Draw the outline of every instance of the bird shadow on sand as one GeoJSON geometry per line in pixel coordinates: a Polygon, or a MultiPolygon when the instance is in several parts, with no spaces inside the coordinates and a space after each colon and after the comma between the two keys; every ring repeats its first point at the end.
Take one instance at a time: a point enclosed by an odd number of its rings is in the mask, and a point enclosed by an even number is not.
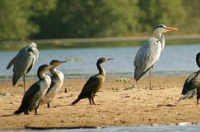
{"type": "Polygon", "coordinates": [[[163,105],[159,104],[159,105],[156,106],[159,107],[164,107],[162,106],[167,107],[176,107],[176,105],[172,104],[167,104],[163,105]]]}
{"type": "Polygon", "coordinates": [[[5,115],[0,115],[0,117],[5,117],[14,116],[14,114],[9,114],[5,115]]]}
{"type": "MultiPolygon", "coordinates": [[[[0,115],[0,117],[4,117],[15,116],[19,116],[20,114],[6,114],[4,115],[0,115]]],[[[35,116],[39,116],[43,114],[34,114],[35,116]]],[[[25,115],[26,114],[22,114],[21,115],[25,115]]],[[[30,115],[29,113],[27,116],[30,115]]]]}

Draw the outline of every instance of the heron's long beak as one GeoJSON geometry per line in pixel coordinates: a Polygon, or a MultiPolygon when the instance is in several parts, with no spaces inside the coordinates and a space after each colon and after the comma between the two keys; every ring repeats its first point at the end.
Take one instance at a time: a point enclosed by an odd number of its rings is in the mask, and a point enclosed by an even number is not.
{"type": "Polygon", "coordinates": [[[165,29],[170,31],[174,31],[178,30],[178,28],[168,27],[165,28],[165,29]]]}
{"type": "Polygon", "coordinates": [[[112,58],[108,58],[107,61],[112,60],[114,59],[112,58]]]}

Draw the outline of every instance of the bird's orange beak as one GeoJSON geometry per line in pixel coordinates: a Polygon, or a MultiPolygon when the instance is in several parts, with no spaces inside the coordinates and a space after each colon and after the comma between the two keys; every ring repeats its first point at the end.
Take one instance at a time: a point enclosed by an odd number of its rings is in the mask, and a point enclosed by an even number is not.
{"type": "Polygon", "coordinates": [[[178,28],[168,27],[165,28],[165,29],[170,31],[174,31],[178,30],[178,28]]]}

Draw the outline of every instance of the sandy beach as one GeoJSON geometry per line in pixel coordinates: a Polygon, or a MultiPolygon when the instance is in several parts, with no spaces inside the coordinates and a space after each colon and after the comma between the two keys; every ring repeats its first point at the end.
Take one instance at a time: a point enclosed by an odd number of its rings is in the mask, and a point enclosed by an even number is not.
{"type": "MultiPolygon", "coordinates": [[[[147,77],[144,77],[137,82],[137,88],[126,90],[123,88],[132,86],[136,82],[131,78],[126,78],[126,81],[119,78],[107,78],[105,83],[95,98],[95,103],[98,105],[90,105],[88,99],[81,100],[79,103],[74,106],[70,106],[70,103],[76,99],[87,79],[66,79],[61,91],[54,99],[49,109],[46,105],[39,106],[38,115],[34,115],[34,111],[27,115],[22,114],[18,115],[12,115],[13,112],[19,108],[23,95],[23,90],[22,81],[19,82],[17,86],[13,87],[12,86],[10,81],[4,81],[0,82],[0,93],[10,92],[12,96],[0,96],[0,129],[23,129],[27,126],[34,127],[62,127],[97,126],[101,127],[114,126],[128,126],[140,124],[174,124],[182,122],[191,122],[195,123],[200,122],[200,105],[196,105],[196,99],[185,100],[178,103],[177,101],[181,96],[182,87],[187,76],[173,76],[171,75],[167,76],[159,76],[153,77],[153,90],[149,90],[149,81],[147,77]],[[67,93],[63,92],[66,87],[67,89],[67,93]]],[[[27,87],[33,84],[34,80],[27,82],[27,87]]]]}

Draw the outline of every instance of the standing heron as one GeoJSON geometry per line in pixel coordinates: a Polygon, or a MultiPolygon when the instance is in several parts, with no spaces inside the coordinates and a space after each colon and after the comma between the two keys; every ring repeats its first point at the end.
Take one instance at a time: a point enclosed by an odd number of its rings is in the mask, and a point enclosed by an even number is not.
{"type": "Polygon", "coordinates": [[[99,69],[99,73],[89,78],[89,79],[84,86],[81,92],[78,97],[75,101],[70,104],[73,105],[74,105],[80,101],[81,99],[88,98],[91,105],[95,105],[94,98],[95,95],[99,90],[102,86],[105,80],[106,73],[102,66],[102,62],[103,63],[107,61],[112,60],[114,59],[99,58],[96,64],[97,66],[98,71],[99,69]]]}
{"type": "Polygon", "coordinates": [[[37,110],[39,106],[41,101],[46,93],[48,88],[50,87],[51,81],[50,77],[47,75],[45,75],[45,72],[54,66],[48,65],[43,65],[41,66],[40,66],[37,72],[37,77],[38,75],[39,80],[32,85],[26,92],[23,97],[21,104],[18,110],[13,113],[15,114],[19,114],[23,112],[28,115],[29,113],[29,111],[31,111],[35,109],[35,114],[37,114],[37,110]]]}
{"type": "MultiPolygon", "coordinates": [[[[183,95],[178,101],[178,102],[182,100],[183,100],[197,96],[197,105],[199,104],[200,94],[200,69],[199,71],[192,73],[186,80],[183,87],[182,91],[182,95],[183,95]]],[[[199,68],[200,66],[200,54],[199,52],[196,56],[196,62],[199,68]]]]}
{"type": "Polygon", "coordinates": [[[156,36],[151,38],[147,41],[141,46],[137,53],[135,57],[134,63],[135,69],[134,74],[134,78],[137,82],[147,71],[149,71],[150,87],[151,90],[151,73],[153,66],[159,58],[161,53],[164,49],[165,45],[165,38],[163,34],[161,33],[165,33],[165,32],[178,30],[178,28],[166,27],[167,26],[160,24],[162,25],[158,25],[154,30],[154,36],[156,36]]]}
{"type": "Polygon", "coordinates": [[[60,71],[56,70],[56,67],[64,63],[66,63],[66,61],[52,60],[50,63],[50,65],[53,65],[54,67],[50,69],[51,75],[52,73],[51,80],[51,84],[46,93],[44,97],[41,102],[41,104],[47,104],[47,107],[50,108],[50,104],[54,97],[60,90],[63,85],[64,79],[64,74],[60,71]]]}
{"type": "Polygon", "coordinates": [[[30,46],[27,46],[21,49],[18,53],[9,63],[7,67],[8,70],[12,65],[14,65],[13,68],[13,73],[12,82],[13,86],[15,86],[19,79],[23,76],[24,88],[24,94],[26,90],[25,83],[25,77],[27,73],[31,70],[36,60],[38,59],[39,55],[39,50],[38,52],[36,43],[32,42],[28,45],[30,46]]]}

